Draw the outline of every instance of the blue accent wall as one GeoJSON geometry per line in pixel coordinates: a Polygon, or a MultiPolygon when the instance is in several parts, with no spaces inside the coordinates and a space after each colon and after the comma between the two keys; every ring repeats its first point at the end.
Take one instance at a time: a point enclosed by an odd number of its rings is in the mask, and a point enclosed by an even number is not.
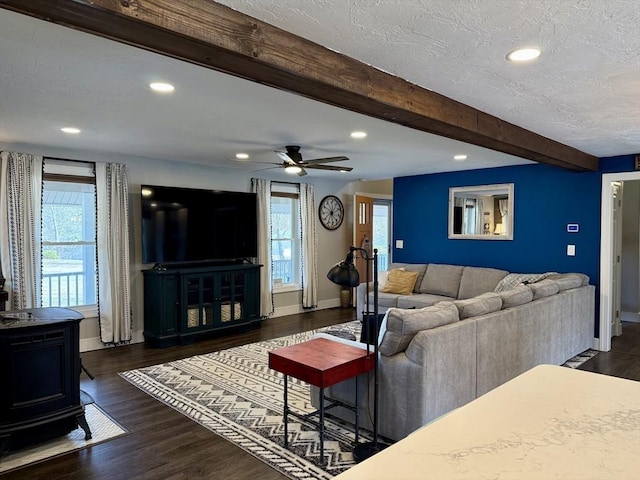
{"type": "Polygon", "coordinates": [[[394,178],[393,261],[415,263],[442,263],[500,268],[515,273],[540,273],[548,271],[587,273],[594,285],[598,284],[599,272],[601,188],[602,174],[634,170],[634,154],[600,159],[599,172],[572,172],[546,165],[538,164],[394,178]],[[514,241],[450,240],[447,233],[449,187],[480,185],[498,183],[514,183],[514,241]],[[578,233],[567,233],[567,223],[578,223],[580,228],[578,233]],[[576,255],[572,257],[566,255],[567,244],[576,245],[576,255]],[[404,249],[395,249],[395,242],[398,238],[404,241],[404,249]]]}

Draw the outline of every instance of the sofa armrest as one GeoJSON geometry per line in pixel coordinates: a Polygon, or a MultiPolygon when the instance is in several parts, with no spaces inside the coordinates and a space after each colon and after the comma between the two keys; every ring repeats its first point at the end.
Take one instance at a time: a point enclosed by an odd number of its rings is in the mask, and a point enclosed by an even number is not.
{"type": "MultiPolygon", "coordinates": [[[[360,283],[356,289],[356,320],[362,320],[363,316],[363,313],[366,308],[367,294],[367,283],[360,283]]],[[[369,284],[369,292],[373,292],[373,284],[371,281],[369,284]]]]}

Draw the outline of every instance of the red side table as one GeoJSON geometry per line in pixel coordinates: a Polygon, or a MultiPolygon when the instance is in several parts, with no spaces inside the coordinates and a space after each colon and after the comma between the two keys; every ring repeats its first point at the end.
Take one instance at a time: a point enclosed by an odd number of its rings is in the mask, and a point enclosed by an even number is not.
{"type": "Polygon", "coordinates": [[[309,422],[311,416],[319,415],[320,453],[320,463],[324,465],[324,415],[325,411],[336,406],[342,406],[355,412],[355,440],[357,444],[359,433],[358,395],[357,376],[370,371],[374,369],[374,352],[323,338],[316,338],[309,341],[275,350],[269,353],[269,367],[284,374],[284,446],[288,449],[288,416],[291,415],[309,422]],[[319,399],[320,406],[318,410],[304,415],[290,410],[288,406],[288,375],[320,388],[319,399]],[[324,388],[331,386],[352,377],[356,377],[356,390],[355,407],[330,399],[332,403],[325,408],[324,401],[324,388]]]}

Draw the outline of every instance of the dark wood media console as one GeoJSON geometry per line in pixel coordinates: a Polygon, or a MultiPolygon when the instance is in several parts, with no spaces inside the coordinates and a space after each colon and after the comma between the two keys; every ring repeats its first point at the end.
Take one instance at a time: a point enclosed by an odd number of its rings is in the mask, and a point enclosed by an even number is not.
{"type": "Polygon", "coordinates": [[[0,396],[0,453],[67,434],[80,426],[85,431],[85,439],[91,439],[91,433],[84,415],[84,408],[80,399],[80,380],[81,366],[79,352],[79,323],[84,317],[76,311],[63,308],[40,308],[0,313],[0,382],[2,389],[0,396]]]}
{"type": "Polygon", "coordinates": [[[159,266],[143,271],[144,279],[144,336],[147,343],[155,347],[165,347],[178,344],[188,344],[203,336],[209,335],[222,330],[245,326],[259,326],[262,319],[260,315],[260,265],[245,263],[232,263],[228,264],[178,265],[159,266]]]}

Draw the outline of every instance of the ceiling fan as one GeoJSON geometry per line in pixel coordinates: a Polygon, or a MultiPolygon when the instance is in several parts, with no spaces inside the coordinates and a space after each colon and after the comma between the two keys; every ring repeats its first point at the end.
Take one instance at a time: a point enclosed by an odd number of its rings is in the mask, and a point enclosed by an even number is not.
{"type": "Polygon", "coordinates": [[[324,165],[327,163],[345,161],[350,159],[345,156],[338,156],[304,160],[300,152],[300,146],[296,145],[288,145],[285,147],[286,151],[274,151],[283,161],[282,163],[271,163],[278,166],[268,168],[284,168],[287,173],[294,174],[301,176],[307,175],[306,169],[315,169],[344,172],[348,172],[353,171],[351,167],[342,166],[324,165]]]}

